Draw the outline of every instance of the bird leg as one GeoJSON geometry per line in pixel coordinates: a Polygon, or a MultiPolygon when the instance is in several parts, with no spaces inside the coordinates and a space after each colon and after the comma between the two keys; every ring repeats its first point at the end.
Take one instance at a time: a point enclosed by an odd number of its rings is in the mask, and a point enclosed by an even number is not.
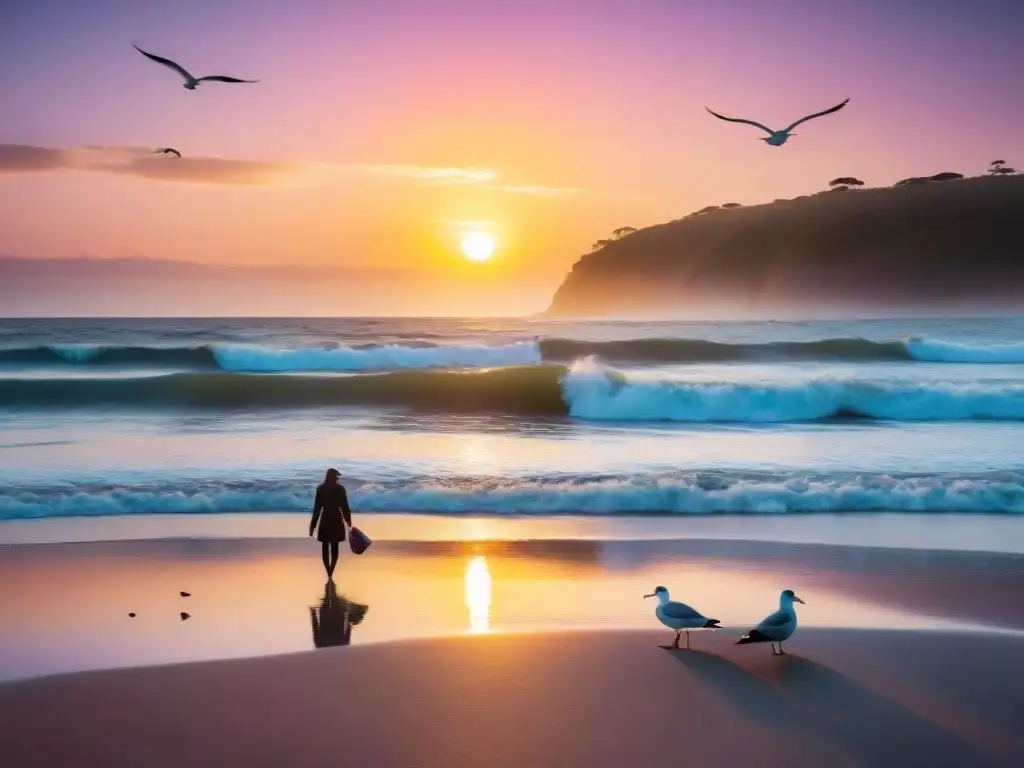
{"type": "Polygon", "coordinates": [[[776,649],[776,643],[773,641],[771,644],[772,651],[772,655],[780,655],[780,654],[776,649]]]}
{"type": "Polygon", "coordinates": [[[787,655],[785,651],[783,649],[781,641],[779,644],[779,655],[787,655]]]}
{"type": "Polygon", "coordinates": [[[676,630],[674,641],[672,645],[662,645],[658,647],[666,649],[679,649],[680,630],[676,630]]]}
{"type": "Polygon", "coordinates": [[[690,632],[686,631],[686,649],[690,651],[690,632]]]}

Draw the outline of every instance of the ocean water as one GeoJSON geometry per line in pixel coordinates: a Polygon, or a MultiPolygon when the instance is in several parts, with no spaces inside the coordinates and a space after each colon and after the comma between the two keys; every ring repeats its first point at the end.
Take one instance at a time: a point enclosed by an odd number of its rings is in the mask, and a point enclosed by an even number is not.
{"type": "Polygon", "coordinates": [[[306,512],[326,466],[339,467],[356,510],[384,513],[472,515],[779,515],[823,512],[1024,513],[1024,318],[720,323],[412,319],[0,320],[0,519],[235,512],[306,512]]]}

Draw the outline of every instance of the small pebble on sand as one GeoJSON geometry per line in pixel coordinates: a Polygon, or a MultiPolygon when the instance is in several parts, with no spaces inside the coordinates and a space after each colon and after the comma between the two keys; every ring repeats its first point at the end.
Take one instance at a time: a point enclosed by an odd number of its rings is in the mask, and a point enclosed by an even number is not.
{"type": "Polygon", "coordinates": [[[180,614],[181,620],[185,620],[189,618],[190,618],[190,614],[189,614],[185,612],[181,612],[180,614]]]}

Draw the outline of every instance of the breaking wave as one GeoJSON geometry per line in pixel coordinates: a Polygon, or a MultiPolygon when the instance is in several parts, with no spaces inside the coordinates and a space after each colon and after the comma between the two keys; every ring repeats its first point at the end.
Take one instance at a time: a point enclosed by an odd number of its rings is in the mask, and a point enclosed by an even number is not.
{"type": "Polygon", "coordinates": [[[618,371],[591,358],[566,366],[544,364],[465,371],[432,370],[343,375],[268,375],[221,372],[192,372],[129,378],[0,379],[0,405],[39,407],[232,408],[299,408],[337,406],[385,406],[444,412],[492,412],[529,415],[568,415],[586,420],[632,422],[747,423],[800,422],[847,418],[902,421],[1024,420],[1024,382],[940,382],[850,377],[819,377],[801,381],[757,382],[674,380],[618,371]]]}
{"type": "Polygon", "coordinates": [[[327,371],[350,372],[398,369],[487,367],[540,363],[540,353],[532,341],[505,345],[437,345],[433,344],[401,345],[396,344],[351,346],[286,348],[251,344],[213,344],[190,347],[55,345],[0,350],[0,363],[47,365],[86,365],[127,366],[251,372],[327,371]]]}
{"type": "MultiPolygon", "coordinates": [[[[748,476],[709,471],[663,475],[637,475],[612,477],[488,478],[418,478],[387,482],[346,480],[353,506],[361,511],[448,514],[535,515],[568,514],[601,515],[644,514],[766,514],[893,511],[924,512],[1024,513],[1024,478],[1016,475],[971,477],[940,475],[902,476],[881,474],[748,476]]],[[[144,485],[4,489],[0,496],[0,519],[112,515],[253,512],[308,512],[310,489],[306,478],[289,482],[255,483],[209,481],[191,485],[181,482],[144,485]]]]}
{"type": "Polygon", "coordinates": [[[918,336],[896,341],[873,341],[861,338],[837,338],[809,341],[780,341],[765,343],[726,343],[698,339],[644,338],[616,341],[585,341],[561,338],[528,339],[502,345],[417,343],[284,347],[252,344],[218,343],[180,347],[114,346],[71,344],[0,349],[0,364],[147,367],[189,370],[220,370],[238,372],[351,372],[432,368],[476,368],[535,364],[543,361],[569,363],[581,358],[597,357],[609,363],[674,364],[717,362],[809,360],[1024,364],[1024,344],[968,344],[918,336]]]}

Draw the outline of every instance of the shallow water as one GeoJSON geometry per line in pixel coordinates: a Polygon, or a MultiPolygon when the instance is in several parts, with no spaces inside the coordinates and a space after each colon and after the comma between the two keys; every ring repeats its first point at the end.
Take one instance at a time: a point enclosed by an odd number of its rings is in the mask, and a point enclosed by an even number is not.
{"type": "Polygon", "coordinates": [[[720,620],[736,637],[776,608],[781,588],[794,588],[807,604],[798,608],[803,626],[923,629],[1024,628],[1017,597],[1023,572],[1021,557],[719,541],[546,541],[379,542],[362,558],[344,554],[336,578],[338,596],[324,608],[323,572],[315,542],[272,539],[157,539],[70,545],[9,546],[0,548],[0,578],[7,586],[0,607],[0,680],[69,671],[302,651],[317,647],[469,633],[534,631],[552,629],[657,628],[652,601],[642,597],[658,585],[667,585],[675,597],[720,620]]]}

